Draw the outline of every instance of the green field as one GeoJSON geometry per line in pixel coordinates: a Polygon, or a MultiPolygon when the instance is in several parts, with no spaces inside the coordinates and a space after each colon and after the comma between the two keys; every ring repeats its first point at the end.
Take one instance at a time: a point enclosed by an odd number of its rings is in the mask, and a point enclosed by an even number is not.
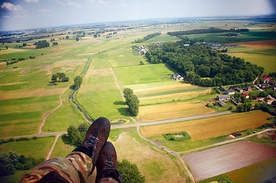
{"type": "Polygon", "coordinates": [[[56,144],[51,156],[52,158],[55,157],[64,157],[71,153],[75,147],[64,143],[61,136],[60,138],[59,136],[59,138],[56,144]]]}
{"type": "Polygon", "coordinates": [[[202,39],[206,42],[226,44],[227,43],[249,42],[252,41],[271,40],[275,40],[276,38],[276,32],[269,30],[250,30],[249,32],[245,33],[240,36],[232,37],[220,36],[226,33],[216,33],[200,34],[186,35],[183,37],[187,37],[190,39],[198,39],[198,40],[202,39]]]}
{"type": "Polygon", "coordinates": [[[138,65],[138,62],[137,65],[129,67],[119,67],[115,69],[115,71],[120,82],[123,86],[128,85],[139,84],[143,84],[159,82],[165,81],[169,80],[169,79],[168,75],[174,73],[166,67],[167,66],[163,64],[149,65],[138,65]]]}
{"type": "Polygon", "coordinates": [[[54,137],[42,137],[44,138],[31,139],[27,141],[17,141],[5,143],[0,145],[0,150],[7,153],[10,151],[14,151],[14,152],[28,156],[31,156],[38,159],[39,158],[46,158],[54,140],[54,137]],[[34,150],[35,148],[35,152],[34,150]]]}
{"type": "Polygon", "coordinates": [[[261,49],[243,48],[232,48],[230,49],[228,54],[232,56],[234,56],[242,58],[246,61],[247,61],[260,66],[264,68],[266,73],[272,72],[276,72],[276,63],[275,59],[276,55],[276,49],[275,47],[273,48],[261,49]]]}
{"type": "Polygon", "coordinates": [[[21,135],[31,134],[35,134],[38,132],[38,128],[43,119],[43,113],[50,110],[58,105],[57,102],[58,97],[55,95],[48,96],[36,97],[31,97],[14,99],[0,100],[0,127],[1,125],[0,132],[0,137],[7,137],[21,135]]]}
{"type": "Polygon", "coordinates": [[[257,183],[271,180],[275,179],[276,165],[275,167],[276,162],[276,158],[272,158],[274,159],[270,159],[257,164],[252,165],[226,174],[233,182],[246,182],[257,183]]]}

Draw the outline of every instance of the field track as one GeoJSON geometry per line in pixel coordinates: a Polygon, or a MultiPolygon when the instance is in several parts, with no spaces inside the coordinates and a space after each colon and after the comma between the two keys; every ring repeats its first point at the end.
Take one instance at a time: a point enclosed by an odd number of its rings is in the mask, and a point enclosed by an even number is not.
{"type": "Polygon", "coordinates": [[[209,178],[222,174],[235,170],[254,164],[276,157],[276,148],[252,142],[247,141],[245,142],[238,142],[211,149],[196,153],[185,156],[183,158],[190,168],[197,182],[198,181],[203,180],[209,178]]]}

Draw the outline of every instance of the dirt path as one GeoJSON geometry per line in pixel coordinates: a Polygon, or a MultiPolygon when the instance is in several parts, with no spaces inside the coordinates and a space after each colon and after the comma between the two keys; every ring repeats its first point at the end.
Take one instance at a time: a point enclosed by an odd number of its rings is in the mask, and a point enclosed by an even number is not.
{"type": "Polygon", "coordinates": [[[43,118],[42,122],[39,127],[38,134],[41,134],[42,133],[42,129],[45,124],[46,121],[49,115],[51,114],[56,110],[61,107],[63,103],[62,99],[62,95],[64,94],[67,89],[65,89],[59,96],[60,103],[59,104],[57,107],[47,112],[46,112],[43,114],[43,118]]]}
{"type": "Polygon", "coordinates": [[[54,148],[58,139],[61,135],[62,134],[57,134],[54,141],[48,154],[46,160],[50,159],[51,156],[54,148]]]}
{"type": "Polygon", "coordinates": [[[152,144],[160,149],[164,150],[169,153],[176,157],[177,160],[181,163],[188,175],[190,179],[190,181],[191,183],[195,183],[195,181],[194,177],[191,172],[188,168],[183,158],[176,152],[160,144],[148,139],[142,135],[140,131],[140,127],[138,125],[137,127],[137,132],[140,137],[144,140],[152,144]]]}

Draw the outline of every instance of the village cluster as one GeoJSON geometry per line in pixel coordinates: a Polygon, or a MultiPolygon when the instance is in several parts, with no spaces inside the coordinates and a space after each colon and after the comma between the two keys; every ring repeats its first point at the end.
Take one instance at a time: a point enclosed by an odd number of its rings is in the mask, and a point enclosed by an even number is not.
{"type": "MultiPolygon", "coordinates": [[[[224,102],[231,101],[234,105],[238,105],[239,101],[236,100],[238,99],[233,96],[236,94],[241,94],[240,96],[245,98],[246,99],[250,99],[250,98],[260,102],[264,102],[269,105],[271,105],[276,99],[270,95],[264,96],[256,96],[252,97],[250,94],[254,89],[253,90],[252,86],[246,86],[242,88],[236,87],[235,86],[225,87],[222,86],[218,88],[225,95],[220,95],[216,97],[217,103],[222,107],[226,106],[226,103],[224,102]]],[[[262,77],[262,83],[255,84],[254,86],[257,90],[262,91],[269,88],[276,90],[276,84],[275,82],[271,80],[271,78],[265,75],[265,76],[262,77]]]]}

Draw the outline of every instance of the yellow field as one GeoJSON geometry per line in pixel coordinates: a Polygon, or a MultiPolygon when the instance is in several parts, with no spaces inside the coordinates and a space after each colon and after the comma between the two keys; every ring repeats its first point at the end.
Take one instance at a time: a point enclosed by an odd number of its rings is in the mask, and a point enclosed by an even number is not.
{"type": "Polygon", "coordinates": [[[141,127],[141,133],[146,137],[162,135],[168,133],[173,133],[185,131],[189,133],[189,134],[193,140],[200,140],[207,139],[229,134],[235,132],[258,127],[266,123],[267,123],[267,118],[272,116],[270,114],[259,111],[255,111],[251,112],[243,113],[238,113],[210,118],[203,119],[177,123],[145,127],[141,127]]]}
{"type": "Polygon", "coordinates": [[[22,98],[22,96],[27,97],[44,96],[54,95],[58,94],[63,93],[66,88],[55,88],[53,89],[37,89],[22,91],[0,91],[0,100],[13,99],[18,98],[22,98]]]}
{"type": "Polygon", "coordinates": [[[156,83],[146,84],[130,85],[126,87],[132,88],[135,94],[139,96],[139,95],[143,95],[153,93],[169,91],[179,90],[183,90],[193,88],[199,88],[199,87],[191,85],[192,84],[185,84],[177,82],[167,82],[163,83],[156,83]]]}
{"type": "Polygon", "coordinates": [[[6,62],[1,62],[0,65],[0,69],[2,69],[6,67],[6,62]]]}
{"type": "Polygon", "coordinates": [[[186,92],[171,94],[161,95],[157,96],[143,97],[139,97],[140,103],[142,105],[147,105],[156,104],[172,102],[177,101],[182,101],[190,99],[192,99],[201,95],[205,95],[210,93],[211,91],[211,89],[205,89],[207,90],[197,91],[186,92]]]}
{"type": "Polygon", "coordinates": [[[148,106],[141,106],[138,118],[139,122],[145,122],[159,120],[170,119],[184,117],[196,115],[201,114],[206,114],[216,112],[212,109],[206,107],[203,103],[199,102],[195,103],[190,102],[186,102],[184,103],[176,103],[164,104],[148,106]]]}

